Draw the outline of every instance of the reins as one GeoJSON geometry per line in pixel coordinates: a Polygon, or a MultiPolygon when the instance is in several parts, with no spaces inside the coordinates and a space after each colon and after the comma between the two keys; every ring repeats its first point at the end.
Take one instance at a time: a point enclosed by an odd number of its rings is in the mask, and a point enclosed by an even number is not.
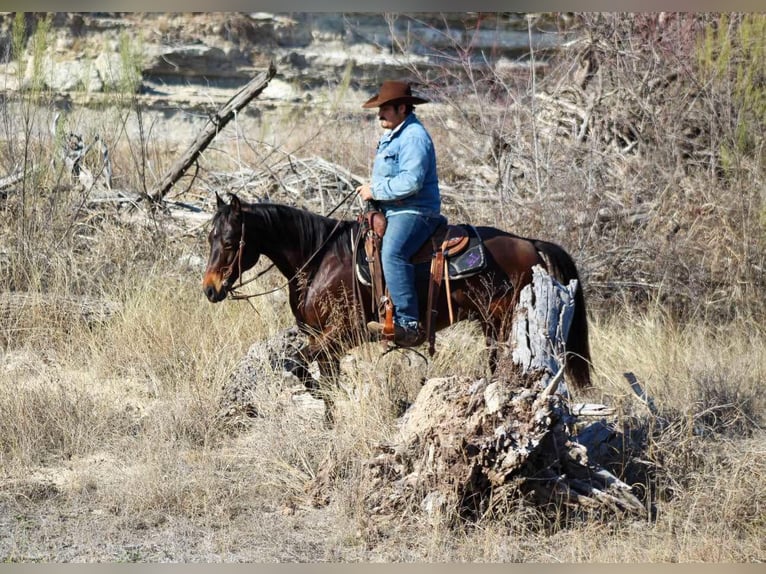
{"type": "MultiPolygon", "coordinates": [[[[242,256],[245,245],[245,225],[243,220],[241,227],[241,232],[236,259],[239,273],[238,272],[239,285],[238,287],[234,286],[228,291],[232,299],[247,299],[248,296],[235,292],[236,289],[240,289],[245,285],[255,280],[268,271],[274,266],[274,262],[264,270],[258,273],[255,277],[251,278],[246,282],[243,281],[242,272],[242,256]]],[[[227,272],[226,279],[231,274],[233,263],[227,267],[227,272]]]]}
{"type": "MultiPolygon", "coordinates": [[[[266,291],[250,294],[243,294],[235,291],[256,280],[275,266],[273,262],[265,269],[261,271],[255,276],[251,278],[245,283],[242,279],[242,256],[245,245],[245,225],[243,219],[239,246],[237,256],[238,274],[240,283],[238,287],[233,286],[229,289],[228,294],[232,300],[247,300],[276,292],[287,286],[301,274],[316,256],[325,246],[338,228],[343,222],[343,218],[341,217],[322,243],[293,275],[288,280],[277,287],[266,291]]],[[[341,200],[325,217],[329,217],[358,192],[354,189],[343,197],[341,200]]],[[[343,215],[349,210],[347,209],[343,215]]]]}

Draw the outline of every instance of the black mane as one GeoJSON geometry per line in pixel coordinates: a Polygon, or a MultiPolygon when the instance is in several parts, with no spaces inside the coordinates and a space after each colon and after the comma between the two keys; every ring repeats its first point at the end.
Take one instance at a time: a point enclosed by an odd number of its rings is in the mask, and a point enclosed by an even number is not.
{"type": "Polygon", "coordinates": [[[259,238],[260,242],[273,242],[280,245],[297,243],[299,250],[304,256],[309,257],[319,250],[331,249],[338,257],[350,256],[352,232],[358,227],[357,221],[335,219],[316,214],[306,210],[274,203],[258,203],[252,204],[242,203],[243,212],[255,220],[256,229],[263,233],[259,238]]]}

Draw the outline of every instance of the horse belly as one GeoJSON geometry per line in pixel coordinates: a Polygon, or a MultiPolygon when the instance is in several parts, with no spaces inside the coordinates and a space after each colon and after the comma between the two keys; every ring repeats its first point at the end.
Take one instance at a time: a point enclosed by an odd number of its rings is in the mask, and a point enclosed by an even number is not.
{"type": "Polygon", "coordinates": [[[347,329],[353,323],[354,317],[360,316],[358,310],[354,309],[355,304],[350,266],[346,270],[343,263],[334,258],[328,265],[323,262],[322,268],[315,275],[300,307],[300,317],[305,324],[316,331],[323,332],[340,328],[347,329]]]}

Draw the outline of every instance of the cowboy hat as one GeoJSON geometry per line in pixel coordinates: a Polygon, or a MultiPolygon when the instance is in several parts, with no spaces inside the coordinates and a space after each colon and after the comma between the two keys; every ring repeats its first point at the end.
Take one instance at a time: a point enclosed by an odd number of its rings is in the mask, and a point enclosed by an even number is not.
{"type": "Polygon", "coordinates": [[[385,81],[381,86],[378,94],[366,101],[362,106],[364,108],[380,107],[388,103],[396,102],[398,104],[418,104],[427,103],[428,100],[412,95],[411,87],[408,83],[397,81],[385,81]]]}

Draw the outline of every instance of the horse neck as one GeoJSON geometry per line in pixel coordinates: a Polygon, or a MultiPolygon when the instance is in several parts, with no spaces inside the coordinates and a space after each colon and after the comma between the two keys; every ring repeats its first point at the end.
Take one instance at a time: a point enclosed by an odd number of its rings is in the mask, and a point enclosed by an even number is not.
{"type": "Polygon", "coordinates": [[[320,262],[312,259],[317,250],[322,248],[322,242],[314,240],[314,236],[307,236],[307,231],[300,222],[311,222],[321,231],[331,220],[288,206],[274,205],[254,206],[253,210],[245,212],[245,231],[248,243],[255,246],[260,253],[270,259],[285,277],[292,278],[300,271],[309,271],[320,262]]]}

